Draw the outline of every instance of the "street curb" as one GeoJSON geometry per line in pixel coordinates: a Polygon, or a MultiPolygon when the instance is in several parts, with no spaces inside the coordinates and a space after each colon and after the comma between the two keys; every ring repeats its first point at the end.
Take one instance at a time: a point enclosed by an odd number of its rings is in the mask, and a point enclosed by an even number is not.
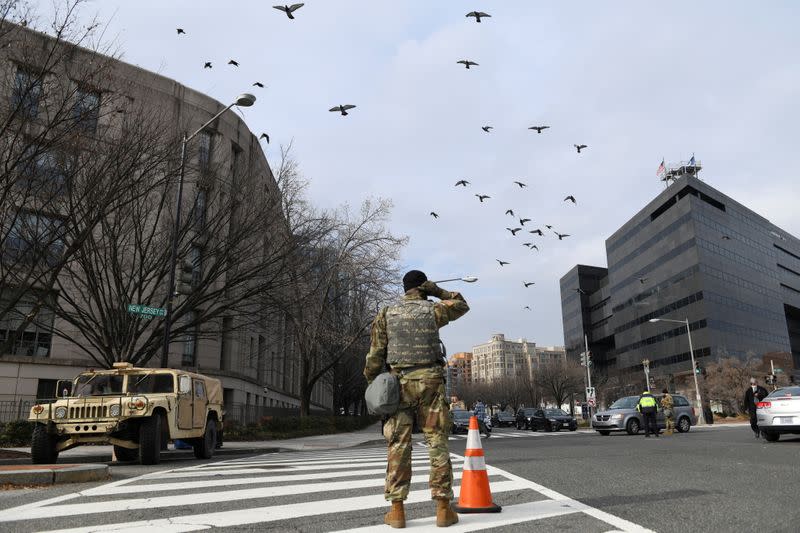
{"type": "Polygon", "coordinates": [[[68,483],[77,483],[106,480],[110,478],[109,466],[105,464],[82,464],[78,465],[43,465],[39,468],[22,470],[0,470],[0,484],[17,485],[42,485],[68,483]]]}
{"type": "MultiPolygon", "coordinates": [[[[269,448],[245,448],[219,449],[214,451],[214,456],[239,455],[249,455],[273,453],[277,453],[287,451],[287,448],[274,447],[269,448]]],[[[118,464],[111,461],[110,455],[104,454],[91,455],[72,457],[68,458],[71,463],[77,463],[81,464],[92,463],[99,463],[118,464]]],[[[162,452],[160,456],[162,460],[167,460],[196,459],[191,451],[182,451],[170,451],[162,452]]],[[[0,460],[0,466],[5,465],[26,465],[31,464],[31,457],[17,459],[4,459],[0,460]]],[[[121,461],[120,464],[126,464],[121,461]]]]}

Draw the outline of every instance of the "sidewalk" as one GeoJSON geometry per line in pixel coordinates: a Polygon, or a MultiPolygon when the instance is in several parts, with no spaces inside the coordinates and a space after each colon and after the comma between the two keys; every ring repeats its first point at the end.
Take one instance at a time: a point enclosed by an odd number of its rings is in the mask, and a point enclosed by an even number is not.
{"type": "MultiPolygon", "coordinates": [[[[215,455],[240,455],[264,453],[274,453],[282,451],[323,450],[347,448],[361,445],[383,443],[384,439],[380,431],[380,422],[354,432],[312,436],[289,439],[245,442],[224,442],[223,447],[215,451],[215,455]]],[[[59,462],[65,462],[84,463],[89,462],[111,462],[112,446],[81,446],[59,453],[59,462]]],[[[166,459],[170,458],[193,457],[192,450],[176,450],[171,443],[167,451],[162,451],[162,458],[166,459]]],[[[18,459],[6,459],[0,460],[0,464],[30,464],[30,457],[18,459]]],[[[4,448],[6,449],[29,454],[30,448],[4,448]]]]}

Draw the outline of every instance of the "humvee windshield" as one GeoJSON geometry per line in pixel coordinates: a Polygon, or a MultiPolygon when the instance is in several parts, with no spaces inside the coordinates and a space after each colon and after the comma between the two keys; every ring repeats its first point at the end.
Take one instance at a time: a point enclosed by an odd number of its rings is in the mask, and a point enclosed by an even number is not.
{"type": "Polygon", "coordinates": [[[97,396],[121,394],[123,382],[123,376],[117,375],[93,374],[82,374],[77,377],[74,390],[73,395],[77,397],[84,396],[97,396]]]}
{"type": "Polygon", "coordinates": [[[128,374],[128,381],[127,392],[134,394],[159,393],[174,393],[174,383],[172,374],[154,374],[153,373],[140,375],[134,374],[128,374]]]}

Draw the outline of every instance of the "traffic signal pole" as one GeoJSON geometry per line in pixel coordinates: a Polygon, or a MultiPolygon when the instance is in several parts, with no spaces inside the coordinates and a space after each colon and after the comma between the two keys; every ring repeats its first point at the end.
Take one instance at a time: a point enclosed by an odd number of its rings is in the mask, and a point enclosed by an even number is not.
{"type": "MultiPolygon", "coordinates": [[[[590,365],[591,366],[590,354],[588,346],[588,335],[585,334],[584,337],[585,345],[586,363],[588,386],[588,388],[592,389],[591,375],[590,365]]],[[[592,419],[592,405],[588,401],[588,397],[587,399],[589,418],[590,422],[592,419]]]]}

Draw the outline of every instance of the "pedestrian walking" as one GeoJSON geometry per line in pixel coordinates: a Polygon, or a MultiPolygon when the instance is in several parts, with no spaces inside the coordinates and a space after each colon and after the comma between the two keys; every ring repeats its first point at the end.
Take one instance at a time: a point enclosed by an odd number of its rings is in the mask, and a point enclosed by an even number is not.
{"type": "Polygon", "coordinates": [[[665,435],[670,436],[673,434],[675,426],[674,421],[674,401],[667,388],[664,388],[662,392],[661,405],[665,420],[665,435]]]}
{"type": "Polygon", "coordinates": [[[449,505],[453,498],[452,483],[453,474],[448,447],[448,437],[451,423],[445,388],[445,370],[438,329],[468,312],[469,308],[461,293],[444,290],[429,280],[422,271],[411,270],[403,278],[405,294],[400,301],[380,310],[372,325],[370,350],[366,358],[364,375],[369,383],[376,378],[387,364],[400,382],[400,401],[398,411],[389,417],[384,425],[383,432],[388,444],[388,461],[384,497],[392,503],[392,508],[385,516],[384,522],[394,528],[405,528],[404,502],[408,495],[411,479],[411,438],[413,421],[418,419],[429,451],[430,465],[429,482],[432,498],[437,501],[436,526],[445,527],[458,522],[458,516],[449,505]],[[427,296],[439,298],[439,302],[428,301],[427,296]]]}
{"type": "Polygon", "coordinates": [[[473,414],[477,417],[480,422],[484,421],[486,414],[486,410],[485,406],[479,398],[473,406],[473,414]]]}
{"type": "Polygon", "coordinates": [[[750,424],[756,439],[760,439],[760,431],[758,427],[757,414],[757,403],[763,400],[768,395],[768,391],[762,386],[758,385],[756,378],[750,378],[750,385],[746,390],[744,398],[744,404],[750,416],[750,424]]]}
{"type": "Polygon", "coordinates": [[[649,439],[651,431],[658,437],[659,435],[658,429],[656,421],[656,416],[658,408],[656,400],[650,392],[651,391],[645,391],[641,395],[637,404],[636,409],[643,415],[643,423],[645,430],[645,437],[649,439]]]}

